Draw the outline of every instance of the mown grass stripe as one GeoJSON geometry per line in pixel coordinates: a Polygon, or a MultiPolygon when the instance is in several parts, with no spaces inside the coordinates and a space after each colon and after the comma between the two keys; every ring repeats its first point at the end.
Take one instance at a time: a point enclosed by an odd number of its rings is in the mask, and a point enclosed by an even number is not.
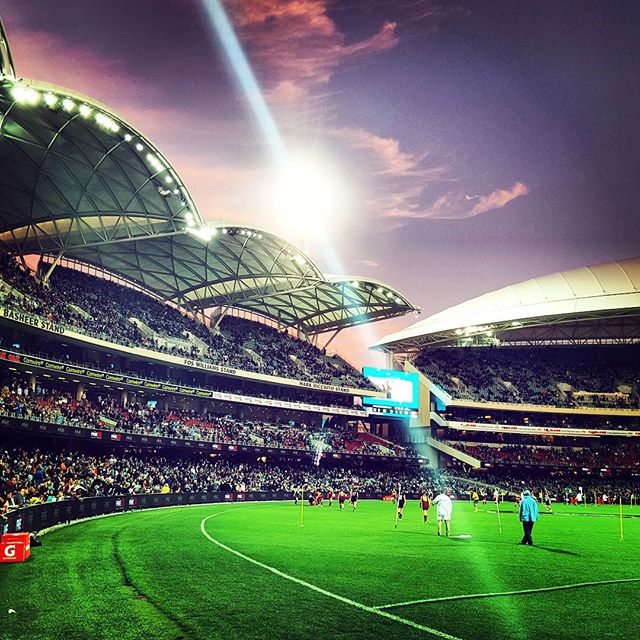
{"type": "Polygon", "coordinates": [[[176,640],[182,640],[185,638],[193,638],[194,634],[192,630],[177,617],[171,614],[170,610],[160,604],[156,599],[151,597],[137,586],[132,579],[121,555],[120,544],[120,536],[124,528],[116,531],[112,536],[114,563],[122,576],[123,584],[130,589],[135,597],[145,600],[151,606],[162,616],[175,626],[183,634],[173,639],[176,640]]]}
{"type": "Polygon", "coordinates": [[[210,541],[222,549],[246,561],[289,581],[358,609],[411,627],[425,632],[433,636],[447,640],[462,640],[457,637],[398,616],[374,607],[368,606],[327,590],[308,582],[290,575],[276,568],[272,567],[234,549],[214,538],[206,531],[205,524],[211,518],[242,509],[231,509],[212,514],[204,518],[200,524],[201,533],[210,541]]]}
{"type": "Polygon", "coordinates": [[[566,590],[615,584],[640,582],[640,577],[634,578],[616,579],[591,582],[575,583],[571,584],[503,592],[496,592],[469,594],[423,599],[380,605],[374,608],[380,610],[405,607],[415,605],[464,600],[478,599],[496,597],[512,596],[566,590]]]}

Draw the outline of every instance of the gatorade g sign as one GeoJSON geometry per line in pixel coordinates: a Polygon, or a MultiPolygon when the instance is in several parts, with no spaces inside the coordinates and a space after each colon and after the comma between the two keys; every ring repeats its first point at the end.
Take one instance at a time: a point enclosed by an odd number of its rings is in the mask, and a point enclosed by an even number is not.
{"type": "Polygon", "coordinates": [[[30,555],[30,540],[29,533],[16,533],[14,534],[4,534],[0,540],[0,562],[8,563],[11,562],[22,562],[28,559],[30,555]]]}

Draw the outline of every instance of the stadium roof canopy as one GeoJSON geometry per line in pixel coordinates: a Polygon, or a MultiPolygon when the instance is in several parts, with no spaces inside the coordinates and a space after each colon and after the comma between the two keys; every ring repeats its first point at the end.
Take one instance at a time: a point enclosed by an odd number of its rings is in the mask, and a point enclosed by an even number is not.
{"type": "Polygon", "coordinates": [[[41,255],[53,268],[60,260],[80,262],[106,271],[193,312],[213,307],[236,308],[260,314],[285,326],[295,326],[312,335],[418,311],[402,294],[385,284],[360,277],[327,277],[292,243],[265,230],[235,224],[205,224],[180,177],[159,150],[127,121],[92,99],[53,85],[16,79],[5,33],[0,26],[0,245],[14,255],[41,255]]]}
{"type": "Polygon", "coordinates": [[[373,348],[400,353],[410,353],[429,346],[462,346],[474,344],[490,344],[496,340],[511,344],[567,344],[640,342],[640,258],[633,258],[553,274],[509,286],[480,296],[435,314],[400,331],[382,338],[373,348]]]}

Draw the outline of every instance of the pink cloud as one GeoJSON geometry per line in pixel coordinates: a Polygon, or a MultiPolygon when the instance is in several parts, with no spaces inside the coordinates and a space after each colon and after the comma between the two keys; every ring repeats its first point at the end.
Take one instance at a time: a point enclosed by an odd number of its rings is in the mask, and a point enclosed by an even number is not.
{"type": "Polygon", "coordinates": [[[517,182],[509,189],[499,189],[483,196],[470,196],[463,194],[451,192],[443,195],[434,201],[432,205],[426,208],[411,207],[406,209],[395,208],[387,212],[388,217],[431,219],[463,219],[470,218],[489,211],[502,208],[514,200],[529,193],[528,186],[521,182],[517,182]]]}
{"type": "Polygon", "coordinates": [[[274,103],[289,103],[293,100],[302,99],[319,90],[323,91],[331,78],[345,63],[391,49],[397,45],[396,23],[386,20],[375,34],[358,42],[347,44],[345,35],[327,13],[329,5],[329,0],[231,0],[227,4],[242,40],[248,50],[252,61],[257,67],[261,81],[267,90],[267,97],[274,103]]]}
{"type": "Polygon", "coordinates": [[[488,195],[478,197],[477,201],[469,213],[471,217],[487,211],[504,207],[517,198],[528,194],[528,187],[524,183],[518,182],[513,185],[511,189],[503,189],[497,190],[488,195]]]}
{"type": "Polygon", "coordinates": [[[396,34],[397,23],[389,21],[385,21],[379,31],[369,38],[343,48],[343,55],[347,56],[376,54],[391,49],[397,45],[399,40],[396,34]]]}
{"type": "Polygon", "coordinates": [[[353,148],[371,151],[377,163],[377,171],[382,174],[395,175],[403,175],[415,171],[419,161],[413,154],[402,151],[398,140],[391,138],[383,138],[363,129],[343,127],[332,131],[333,135],[346,142],[353,148]]]}
{"type": "MultiPolygon", "coordinates": [[[[114,103],[114,96],[122,96],[134,81],[125,71],[118,60],[101,56],[90,49],[76,46],[53,34],[41,31],[25,30],[14,28],[11,32],[11,45],[18,75],[37,80],[47,81],[85,94],[93,99],[114,103]]],[[[153,98],[157,91],[149,84],[136,85],[136,101],[153,98]]]]}
{"type": "Polygon", "coordinates": [[[374,219],[376,227],[381,227],[386,231],[404,226],[405,222],[398,216],[393,224],[387,217],[399,211],[410,211],[416,208],[426,190],[454,180],[452,176],[453,160],[451,156],[422,149],[416,152],[406,150],[397,138],[381,136],[361,128],[342,127],[332,129],[328,132],[341,146],[339,152],[344,156],[350,158],[350,173],[353,177],[353,182],[359,184],[361,193],[359,198],[366,210],[370,220],[374,219]]]}
{"type": "MultiPolygon", "coordinates": [[[[161,142],[164,138],[172,144],[177,137],[176,132],[181,130],[188,131],[194,127],[193,115],[185,110],[163,105],[161,99],[161,88],[128,74],[118,59],[100,55],[88,48],[77,46],[56,35],[45,32],[14,28],[11,32],[11,44],[18,75],[37,81],[48,82],[82,95],[93,101],[99,101],[116,115],[123,118],[155,142],[161,142]]],[[[198,124],[201,131],[212,127],[204,120],[198,124]]]]}
{"type": "Polygon", "coordinates": [[[306,87],[301,86],[290,80],[283,80],[266,93],[266,97],[267,101],[275,103],[286,104],[297,102],[309,96],[309,91],[306,87]]]}

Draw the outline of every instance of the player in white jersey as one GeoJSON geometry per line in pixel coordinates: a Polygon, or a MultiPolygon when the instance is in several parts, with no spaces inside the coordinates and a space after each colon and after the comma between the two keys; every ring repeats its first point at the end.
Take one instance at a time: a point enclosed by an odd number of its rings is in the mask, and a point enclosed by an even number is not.
{"type": "Polygon", "coordinates": [[[437,511],[436,515],[437,519],[437,530],[438,536],[441,536],[442,523],[444,520],[445,526],[445,532],[446,536],[450,536],[450,524],[452,513],[451,489],[447,489],[444,493],[441,493],[434,498],[433,502],[437,507],[437,511]]]}

